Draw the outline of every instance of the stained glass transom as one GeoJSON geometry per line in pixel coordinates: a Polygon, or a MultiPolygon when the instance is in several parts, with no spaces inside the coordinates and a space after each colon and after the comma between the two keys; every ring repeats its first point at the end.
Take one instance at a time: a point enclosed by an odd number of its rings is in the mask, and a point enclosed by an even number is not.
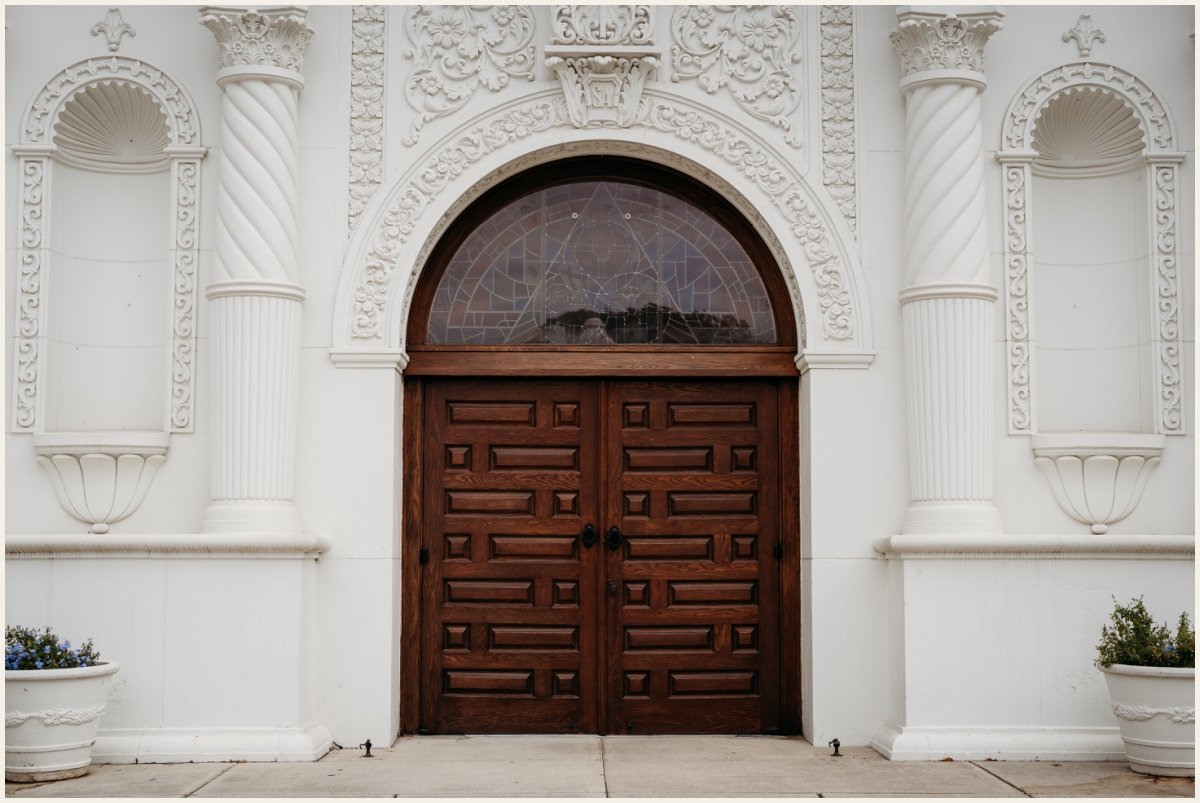
{"type": "Polygon", "coordinates": [[[734,236],[711,216],[686,200],[651,188],[619,181],[581,181],[549,187],[522,197],[495,212],[467,237],[449,261],[431,304],[426,343],[434,344],[494,345],[503,344],[773,344],[777,339],[769,296],[754,263],[734,236]]]}

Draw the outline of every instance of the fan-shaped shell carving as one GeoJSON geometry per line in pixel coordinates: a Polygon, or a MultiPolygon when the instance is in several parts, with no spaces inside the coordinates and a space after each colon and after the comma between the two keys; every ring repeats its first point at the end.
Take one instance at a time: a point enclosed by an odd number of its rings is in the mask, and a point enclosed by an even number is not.
{"type": "Polygon", "coordinates": [[[74,95],[65,105],[54,127],[54,143],[58,149],[58,156],[67,162],[91,169],[122,172],[147,172],[167,168],[169,160],[163,149],[170,143],[169,130],[162,110],[149,93],[139,87],[117,82],[105,82],[91,85],[74,95]]]}
{"type": "Polygon", "coordinates": [[[1144,133],[1132,108],[1116,95],[1097,87],[1078,87],[1058,94],[1045,105],[1035,123],[1033,145],[1040,155],[1032,163],[1038,172],[1085,171],[1094,176],[1124,171],[1140,155],[1144,147],[1144,133]]]}

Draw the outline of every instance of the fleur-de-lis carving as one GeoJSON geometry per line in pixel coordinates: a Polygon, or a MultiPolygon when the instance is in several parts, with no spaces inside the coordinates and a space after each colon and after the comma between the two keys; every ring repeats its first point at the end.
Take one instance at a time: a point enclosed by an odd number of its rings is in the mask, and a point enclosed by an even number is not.
{"type": "Polygon", "coordinates": [[[1107,41],[1105,35],[1100,29],[1095,28],[1090,14],[1083,14],[1079,18],[1074,28],[1070,29],[1062,34],[1062,42],[1068,42],[1075,38],[1080,57],[1087,57],[1090,53],[1093,46],[1096,42],[1103,43],[1107,41]]]}
{"type": "Polygon", "coordinates": [[[119,49],[122,37],[127,34],[132,37],[137,35],[135,29],[123,20],[120,8],[108,8],[105,18],[91,28],[90,32],[94,36],[103,34],[106,38],[109,50],[115,52],[119,49]]]}

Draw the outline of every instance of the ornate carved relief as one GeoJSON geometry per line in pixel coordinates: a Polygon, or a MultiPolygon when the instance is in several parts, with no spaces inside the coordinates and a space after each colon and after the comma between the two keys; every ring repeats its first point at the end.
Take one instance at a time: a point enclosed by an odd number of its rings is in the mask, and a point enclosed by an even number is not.
{"type": "Polygon", "coordinates": [[[532,81],[535,55],[533,40],[534,25],[531,7],[522,5],[497,5],[493,6],[413,6],[406,14],[405,26],[412,46],[404,56],[415,61],[405,85],[405,96],[411,106],[419,113],[403,142],[407,145],[414,145],[424,124],[460,109],[481,86],[493,92],[503,89],[513,77],[532,81]]]}
{"type": "Polygon", "coordinates": [[[1156,286],[1157,356],[1156,369],[1158,392],[1158,431],[1170,434],[1182,434],[1183,430],[1177,261],[1176,210],[1176,192],[1177,164],[1152,164],[1155,212],[1153,222],[1155,280],[1156,286]]]}
{"type": "MultiPolygon", "coordinates": [[[[723,124],[699,111],[656,98],[650,98],[636,123],[696,144],[740,170],[753,184],[767,194],[788,222],[808,258],[817,290],[825,336],[834,340],[849,340],[857,335],[848,276],[821,216],[810,207],[805,191],[788,167],[723,124]]],[[[355,293],[350,337],[358,341],[380,340],[397,256],[421,216],[440,192],[475,162],[505,145],[569,122],[566,104],[545,99],[504,113],[475,128],[432,156],[389,206],[371,243],[355,293]]]]}
{"type": "Polygon", "coordinates": [[[1185,706],[1153,707],[1143,705],[1133,706],[1122,704],[1113,704],[1113,714],[1119,718],[1131,721],[1146,721],[1160,715],[1170,718],[1172,722],[1184,724],[1191,724],[1195,722],[1195,707],[1189,708],[1185,706]]]}
{"type": "Polygon", "coordinates": [[[1164,104],[1146,84],[1131,73],[1111,65],[1083,62],[1060,66],[1032,79],[1009,105],[1003,128],[1003,149],[997,155],[1004,173],[1006,233],[1005,252],[1008,327],[1009,432],[1017,435],[1037,432],[1032,402],[1032,387],[1029,280],[1028,273],[1029,226],[1027,215],[1031,166],[1039,155],[1034,146],[1035,125],[1046,108],[1063,93],[1086,90],[1110,94],[1131,107],[1147,136],[1144,153],[1153,195],[1150,218],[1156,299],[1154,312],[1155,384],[1155,432],[1167,434],[1183,434],[1177,258],[1177,166],[1184,156],[1175,151],[1174,127],[1164,104]]]}
{"type": "Polygon", "coordinates": [[[42,430],[40,388],[44,373],[43,352],[45,303],[41,292],[48,253],[43,232],[48,223],[51,158],[58,150],[52,141],[55,125],[73,100],[93,86],[117,84],[148,93],[161,112],[169,134],[166,151],[173,169],[171,231],[174,297],[171,342],[172,363],[168,425],[169,431],[192,431],[195,330],[194,326],[195,272],[198,261],[197,221],[199,160],[204,156],[195,108],[186,92],[171,78],[148,64],[123,57],[115,56],[78,62],[59,72],[40,89],[22,121],[22,143],[14,149],[21,159],[20,262],[17,309],[16,378],[14,392],[14,429],[20,431],[42,430]]]}
{"type": "Polygon", "coordinates": [[[220,68],[252,66],[270,66],[301,73],[303,68],[303,53],[314,33],[307,21],[307,12],[293,7],[288,7],[258,11],[248,10],[201,6],[201,23],[212,32],[218,43],[220,68]]]}
{"type": "Polygon", "coordinates": [[[355,339],[375,339],[379,337],[381,319],[388,297],[397,254],[413,230],[415,223],[436,196],[471,164],[502,146],[559,125],[566,120],[565,107],[560,103],[543,101],[507,112],[484,125],[477,127],[434,155],[403,190],[399,198],[386,211],[383,223],[377,231],[367,256],[365,270],[355,293],[355,306],[351,332],[355,339]]]}
{"type": "Polygon", "coordinates": [[[639,114],[643,89],[660,64],[661,53],[653,48],[653,17],[649,5],[600,5],[596,6],[558,6],[555,11],[553,45],[545,48],[545,65],[560,79],[571,123],[580,129],[614,122],[622,127],[630,125],[639,114]]]}
{"type": "Polygon", "coordinates": [[[630,125],[638,115],[645,83],[659,66],[658,53],[637,54],[628,52],[585,55],[571,55],[560,50],[547,48],[546,66],[558,77],[562,85],[569,119],[575,127],[584,128],[613,123],[623,127],[630,125]]]}
{"type": "Polygon", "coordinates": [[[1106,43],[1106,35],[1100,30],[1095,28],[1090,14],[1082,14],[1073,28],[1063,33],[1061,38],[1064,43],[1075,39],[1078,50],[1078,54],[1081,58],[1089,56],[1092,48],[1096,42],[1106,43]]]}
{"type": "Polygon", "coordinates": [[[1030,296],[1027,253],[1028,230],[1027,211],[1027,189],[1030,178],[1030,170],[1027,164],[1004,164],[1004,185],[1006,205],[1005,228],[1006,259],[1005,263],[1007,352],[1008,356],[1009,420],[1010,432],[1032,431],[1035,427],[1034,412],[1031,406],[1032,351],[1029,324],[1030,296]]]}
{"type": "Polygon", "coordinates": [[[1123,95],[1137,109],[1150,138],[1149,150],[1170,150],[1175,147],[1173,129],[1165,107],[1154,92],[1142,81],[1130,72],[1114,66],[1092,62],[1074,62],[1048,71],[1027,84],[1010,105],[1005,120],[1003,137],[1004,147],[1012,149],[1030,148],[1032,141],[1032,129],[1039,112],[1044,108],[1051,97],[1068,87],[1088,85],[1123,95]]]}
{"type": "Polygon", "coordinates": [[[561,5],[556,7],[552,33],[554,45],[602,45],[606,46],[619,45],[637,46],[653,44],[652,6],[646,5],[561,5]]]}
{"type": "Polygon", "coordinates": [[[165,150],[170,141],[162,110],[145,90],[125,84],[92,84],[72,96],[64,106],[54,127],[53,142],[57,149],[56,159],[91,170],[134,173],[162,171],[170,164],[170,157],[165,150]]]}
{"type": "Polygon", "coordinates": [[[352,232],[364,207],[383,180],[383,151],[385,88],[385,6],[352,6],[351,82],[351,104],[349,146],[349,173],[348,230],[352,232]]]}
{"type": "Polygon", "coordinates": [[[19,726],[32,719],[41,720],[42,725],[48,727],[63,725],[74,726],[85,724],[99,719],[104,713],[106,705],[75,709],[48,709],[32,712],[6,711],[5,724],[6,729],[19,726]]]}
{"type": "Polygon", "coordinates": [[[66,96],[72,95],[81,84],[102,80],[115,80],[146,88],[152,94],[163,109],[171,134],[172,144],[194,146],[198,144],[198,125],[194,108],[190,100],[177,83],[160,71],[140,61],[117,56],[82,61],[67,67],[48,81],[38,93],[26,114],[22,126],[23,144],[48,144],[52,135],[51,128],[47,121],[50,112],[57,109],[61,100],[66,96]]]}
{"type": "Polygon", "coordinates": [[[136,36],[136,31],[132,26],[125,22],[119,8],[109,8],[104,19],[92,27],[90,31],[93,36],[104,35],[107,42],[108,49],[113,52],[118,51],[122,37],[128,35],[132,37],[136,36]]]}
{"type": "Polygon", "coordinates": [[[889,34],[892,44],[899,56],[903,75],[907,77],[922,72],[936,70],[957,70],[983,74],[983,51],[990,36],[1002,28],[999,15],[992,12],[973,14],[949,14],[914,12],[905,12],[898,23],[898,30],[889,34]]]}
{"type": "Polygon", "coordinates": [[[820,15],[821,49],[822,134],[823,182],[843,214],[852,233],[856,233],[857,211],[856,181],[857,177],[855,135],[855,98],[853,42],[853,6],[821,6],[820,15]]]}
{"type": "Polygon", "coordinates": [[[198,249],[197,227],[200,159],[183,159],[176,161],[173,167],[173,190],[175,213],[173,242],[174,292],[171,355],[172,363],[169,420],[172,431],[193,431],[194,354],[196,333],[195,320],[196,280],[198,249]]]}
{"type": "Polygon", "coordinates": [[[43,227],[46,205],[44,187],[48,158],[22,156],[20,170],[22,186],[20,215],[21,225],[19,262],[20,266],[17,307],[16,380],[15,384],[14,429],[31,430],[39,423],[39,380],[42,375],[43,310],[41,289],[43,277],[42,270],[46,255],[43,227]]]}
{"type": "Polygon", "coordinates": [[[674,13],[671,27],[675,43],[672,47],[673,81],[694,79],[705,92],[712,95],[726,88],[742,108],[754,117],[784,129],[786,142],[794,146],[801,145],[800,135],[792,126],[791,116],[801,100],[801,86],[796,68],[802,58],[796,49],[802,25],[794,9],[786,6],[679,6],[674,13]]]}
{"type": "Polygon", "coordinates": [[[1141,162],[1145,135],[1133,109],[1121,96],[1106,92],[1097,92],[1085,87],[1072,87],[1055,94],[1039,112],[1035,123],[1032,147],[1039,153],[1032,164],[1035,175],[1100,176],[1123,172],[1141,162]]]}

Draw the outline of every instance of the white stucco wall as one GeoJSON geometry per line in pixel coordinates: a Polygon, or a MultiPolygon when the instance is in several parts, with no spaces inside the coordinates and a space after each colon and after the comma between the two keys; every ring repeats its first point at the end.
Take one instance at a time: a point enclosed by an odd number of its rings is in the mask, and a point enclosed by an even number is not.
{"type": "MultiPolygon", "coordinates": [[[[814,367],[801,377],[802,698],[804,735],[815,743],[866,744],[888,724],[894,757],[1055,755],[1068,758],[1104,754],[1115,738],[1091,663],[1093,642],[1112,600],[1141,593],[1162,619],[1193,603],[1194,563],[1182,541],[1152,560],[1138,554],[1138,537],[1194,536],[1194,56],[1188,7],[1099,7],[1090,11],[1107,36],[1092,56],[1133,72],[1155,89],[1170,109],[1184,160],[1179,168],[1178,237],[1186,434],[1167,436],[1164,454],[1134,512],[1099,538],[1124,539],[1122,550],[1099,559],[1076,546],[1055,552],[950,549],[944,554],[884,557],[875,544],[898,533],[911,498],[899,294],[903,286],[905,115],[897,57],[887,39],[896,26],[896,7],[859,6],[854,26],[858,204],[857,238],[840,218],[821,182],[820,94],[810,90],[795,117],[805,145],[793,149],[778,130],[751,120],[724,91],[708,96],[692,82],[652,81],[648,93],[682,108],[704,111],[781,163],[807,189],[858,295],[859,328],[851,342],[824,338],[813,276],[781,206],[746,178],[740,164],[697,142],[646,126],[576,129],[566,122],[512,141],[474,160],[429,203],[397,260],[386,331],[378,343],[350,337],[357,274],[394,199],[443,148],[502,113],[562,92],[538,56],[534,81],[514,81],[497,93],[479,89],[463,109],[426,123],[413,147],[402,144],[414,116],[401,91],[408,69],[402,7],[388,13],[383,182],[351,237],[347,229],[351,8],[312,6],[300,109],[300,275],[304,289],[294,500],[308,537],[328,543],[323,552],[300,546],[280,556],[258,546],[234,548],[197,535],[209,497],[210,373],[208,301],[198,298],[194,429],[171,436],[167,459],[140,508],[108,534],[153,545],[139,550],[21,551],[13,546],[70,534],[81,545],[88,527],[62,510],[26,432],[13,432],[12,393],[6,395],[6,602],[8,623],[51,624],[71,638],[94,636],[102,652],[122,663],[123,690],[104,726],[109,761],[269,756],[265,743],[278,739],[277,756],[306,757],[330,737],[341,744],[388,743],[398,730],[400,688],[401,377],[394,367],[336,365],[330,352],[401,350],[405,288],[423,252],[483,180],[569,145],[605,142],[666,154],[734,189],[795,271],[811,349],[867,355],[854,367],[814,367]],[[251,676],[186,668],[195,650],[235,655],[251,676]],[[187,682],[232,696],[214,711],[188,708],[199,692],[187,682]],[[205,734],[203,751],[180,747],[189,732],[205,734]],[[1020,658],[1022,669],[1001,668],[999,661],[1020,658]],[[173,554],[152,544],[183,543],[173,554]],[[296,668],[277,680],[281,662],[296,668]]],[[[982,105],[992,284],[1000,290],[995,329],[995,502],[1006,534],[1042,540],[1090,534],[1059,507],[1033,461],[1029,435],[1008,435],[1004,301],[1003,189],[996,157],[1005,110],[1025,82],[1079,56],[1062,38],[1081,13],[1080,7],[1012,7],[984,52],[988,85],[982,105]]],[[[110,55],[103,39],[89,34],[103,7],[6,8],[6,371],[13,377],[19,273],[21,175],[13,152],[30,98],[55,72],[80,59],[110,55]]],[[[121,41],[119,53],[168,71],[192,97],[202,129],[199,288],[211,281],[221,128],[217,46],[194,7],[131,6],[122,10],[138,34],[121,41]]],[[[805,82],[820,80],[818,14],[807,9],[801,47],[805,82]]],[[[657,34],[669,52],[669,25],[663,17],[657,34]]],[[[547,25],[550,6],[535,13],[547,25]]]]}

